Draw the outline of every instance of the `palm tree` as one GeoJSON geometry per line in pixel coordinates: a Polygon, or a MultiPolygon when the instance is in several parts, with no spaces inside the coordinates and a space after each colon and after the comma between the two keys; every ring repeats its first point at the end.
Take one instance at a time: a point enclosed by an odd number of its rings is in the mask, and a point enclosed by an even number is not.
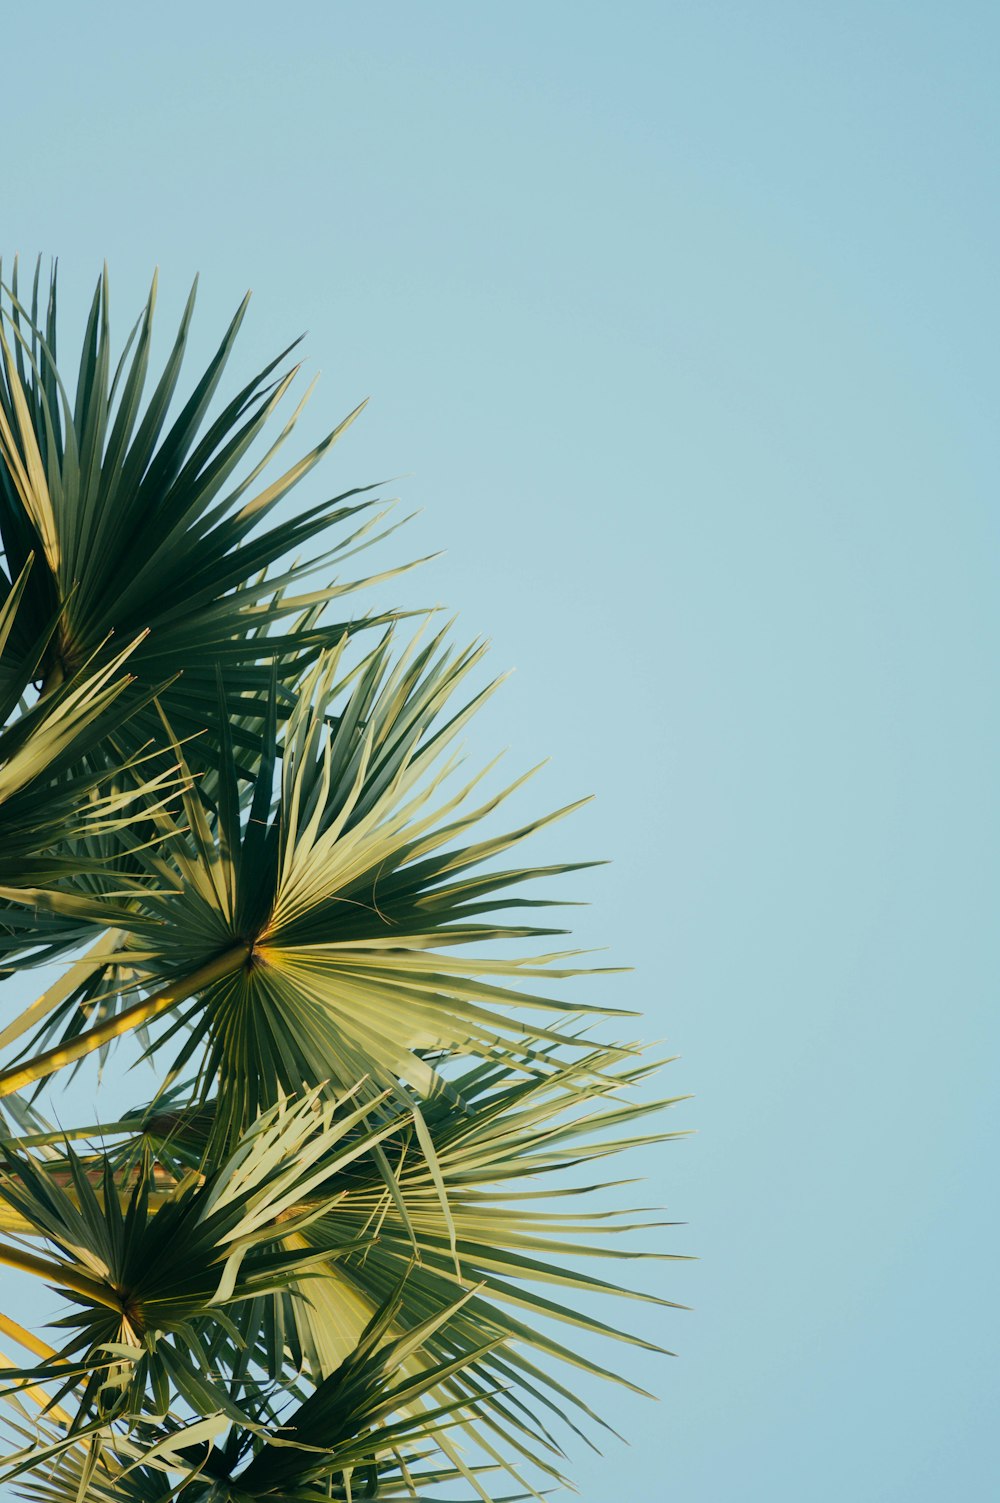
{"type": "Polygon", "coordinates": [[[16,262],[0,307],[0,938],[4,978],[58,960],[61,977],[0,1031],[0,1261],[53,1286],[66,1308],[46,1339],[0,1311],[0,1328],[16,1353],[0,1357],[8,1445],[0,1476],[37,1503],[427,1498],[453,1483],[469,1498],[533,1497],[563,1481],[561,1428],[583,1433],[602,1423],[567,1368],[614,1379],[572,1332],[650,1345],[589,1313],[590,1296],[627,1292],[588,1271],[587,1257],[641,1256],[626,1239],[648,1216],[594,1208],[573,1167],[670,1135],[643,1126],[655,1103],[628,1093],[655,1068],[638,1046],[595,1037],[610,1009],[549,996],[544,979],[583,975],[578,955],[559,949],[544,881],[574,868],[521,865],[520,844],[548,819],[504,829],[491,817],[524,780],[488,793],[461,769],[457,738],[491,688],[470,690],[484,653],[401,613],[367,614],[353,603],[371,579],[330,580],[332,570],[393,528],[364,486],[279,519],[276,508],[357,415],[267,481],[302,406],[268,438],[297,373],[284,352],[225,401],[218,394],[246,303],[186,399],[177,396],[194,292],[160,376],[148,375],[156,282],[121,355],[112,354],[107,273],[97,283],[73,387],[59,374],[55,275],[19,291],[16,262]],[[163,1074],[151,1100],[111,1120],[56,1127],[42,1113],[37,1092],[96,1051],[104,1058],[131,1037],[163,1074]]]}

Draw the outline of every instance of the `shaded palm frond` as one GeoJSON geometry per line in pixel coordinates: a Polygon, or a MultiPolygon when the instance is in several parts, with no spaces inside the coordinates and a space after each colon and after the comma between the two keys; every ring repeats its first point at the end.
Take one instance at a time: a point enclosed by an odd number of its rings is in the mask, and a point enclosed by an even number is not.
{"type": "MultiPolygon", "coordinates": [[[[42,700],[3,705],[0,743],[0,954],[22,954],[27,941],[46,954],[93,936],[95,925],[103,927],[114,909],[91,900],[102,890],[112,891],[120,879],[112,861],[119,835],[149,818],[178,787],[178,762],[158,757],[156,769],[141,749],[128,754],[114,768],[93,756],[106,737],[111,716],[121,725],[129,716],[120,706],[136,681],[129,664],[140,643],[135,642],[98,663],[88,662],[42,700]]],[[[4,635],[21,597],[18,590],[0,611],[0,662],[9,639],[4,635]]],[[[131,714],[140,710],[144,699],[132,697],[131,714]]]]}
{"type": "MultiPolygon", "coordinates": [[[[451,1300],[406,1336],[392,1336],[401,1290],[397,1289],[374,1315],[340,1365],[300,1400],[287,1405],[277,1424],[271,1404],[250,1398],[245,1405],[255,1418],[247,1424],[227,1424],[227,1416],[219,1411],[188,1422],[139,1422],[125,1438],[107,1426],[93,1432],[91,1453],[64,1435],[52,1433],[47,1446],[49,1466],[20,1485],[21,1495],[40,1503],[105,1503],[109,1500],[160,1503],[182,1494],[209,1503],[287,1503],[314,1498],[427,1497],[414,1486],[452,1481],[463,1472],[435,1456],[442,1434],[470,1407],[461,1401],[426,1404],[426,1399],[457,1369],[454,1361],[434,1365],[415,1378],[405,1373],[410,1354],[451,1320],[465,1299],[451,1300]]],[[[28,1470],[16,1452],[4,1475],[11,1481],[28,1470]]]]}
{"type": "MultiPolygon", "coordinates": [[[[117,365],[111,351],[108,272],[97,282],[72,399],[57,365],[57,299],[55,271],[42,309],[37,276],[28,306],[19,298],[16,276],[0,306],[0,538],[9,573],[0,575],[0,604],[32,554],[35,558],[11,648],[24,657],[45,641],[39,670],[46,691],[104,649],[111,633],[128,641],[148,631],[132,663],[142,685],[174,680],[165,697],[171,720],[183,736],[217,724],[216,672],[226,670],[226,714],[238,718],[267,687],[269,662],[276,666],[283,691],[322,650],[365,622],[349,618],[321,626],[313,612],[368,582],[353,580],[304,589],[304,577],[320,567],[327,571],[379,537],[383,516],[361,486],[259,530],[282,500],[316,466],[358,414],[360,407],[274,480],[260,486],[261,476],[294,431],[301,403],[252,465],[247,457],[267,436],[298,369],[277,373],[289,351],[284,351],[210,415],[248,304],[245,298],[208,365],[172,418],[195,304],[193,288],[164,368],[150,386],[150,356],[157,279],[117,365]],[[303,561],[287,562],[299,550],[303,561]]],[[[135,730],[143,740],[155,727],[142,713],[135,730]]]]}
{"type": "MultiPolygon", "coordinates": [[[[211,1175],[188,1174],[165,1194],[148,1158],[125,1190],[108,1155],[81,1157],[66,1144],[63,1161],[47,1161],[7,1140],[0,1195],[44,1245],[42,1253],[18,1243],[0,1243],[0,1261],[47,1279],[76,1307],[55,1325],[69,1333],[57,1351],[30,1369],[6,1376],[22,1384],[58,1386],[58,1393],[76,1396],[75,1428],[98,1419],[139,1422],[150,1406],[163,1413],[179,1401],[198,1411],[206,1400],[206,1357],[220,1328],[232,1338],[234,1354],[243,1346],[230,1312],[242,1303],[291,1288],[331,1255],[313,1248],[289,1248],[286,1239],[335,1204],[322,1198],[322,1186],[332,1175],[400,1130],[400,1120],[373,1127],[374,1104],[347,1097],[321,1103],[315,1091],[293,1104],[282,1101],[259,1119],[211,1175]]],[[[222,1391],[220,1411],[244,1420],[243,1410],[222,1391]]]]}

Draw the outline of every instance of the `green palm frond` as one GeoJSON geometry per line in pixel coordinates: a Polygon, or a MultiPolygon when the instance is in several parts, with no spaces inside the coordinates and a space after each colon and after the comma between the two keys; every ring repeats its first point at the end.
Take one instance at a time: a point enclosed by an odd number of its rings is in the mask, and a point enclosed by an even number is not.
{"type": "MultiPolygon", "coordinates": [[[[82,1159],[67,1144],[57,1166],[7,1142],[0,1196],[32,1229],[32,1240],[44,1239],[43,1253],[12,1243],[0,1243],[0,1261],[50,1280],[77,1308],[55,1324],[71,1333],[53,1357],[20,1374],[24,1383],[60,1385],[59,1393],[78,1392],[77,1425],[97,1415],[138,1423],[151,1400],[160,1411],[178,1399],[196,1408],[203,1402],[205,1354],[220,1355],[215,1333],[226,1332],[236,1361],[241,1343],[229,1313],[243,1302],[292,1288],[332,1255],[318,1246],[291,1248],[287,1239],[334,1206],[336,1198],[322,1197],[324,1183],[402,1128],[400,1118],[372,1127],[373,1102],[356,1103],[351,1095],[321,1103],[314,1091],[293,1104],[282,1101],[258,1121],[211,1176],[188,1174],[165,1195],[148,1159],[124,1183],[107,1154],[82,1159]]],[[[233,1401],[222,1407],[232,1417],[245,1417],[233,1401]]]]}
{"type": "MultiPolygon", "coordinates": [[[[202,1080],[226,1106],[219,1120],[230,1137],[280,1094],[331,1079],[344,1086],[367,1074],[374,1090],[405,1084],[428,1097],[451,1088],[434,1061],[444,1051],[521,1061],[544,1060],[556,1047],[585,1048],[574,1027],[583,1008],[507,984],[581,974],[564,951],[522,956],[454,953],[465,946],[546,938],[565,931],[520,921],[521,914],[554,901],[522,891],[526,882],[578,869],[573,865],[497,868],[495,860],[568,809],[499,835],[470,841],[469,835],[524,779],[479,804],[470,800],[480,778],[458,779],[452,745],[488,689],[454,710],[451,701],[481,657],[480,648],[452,654],[441,635],[426,644],[417,639],[395,664],[387,640],[341,683],[342,650],[329,654],[310,672],[286,727],[276,803],[274,753],[261,760],[251,802],[241,810],[234,755],[224,737],[218,772],[218,807],[207,811],[195,790],[185,794],[186,836],[159,814],[168,845],[146,857],[162,891],[139,897],[122,925],[133,937],[120,962],[153,993],[34,1060],[33,1072],[0,1073],[0,1091],[13,1090],[201,993],[163,1038],[181,1038],[175,1071],[201,1051],[202,1080]],[[511,909],[520,920],[507,923],[498,916],[511,909]]],[[[79,1004],[73,995],[53,1015],[53,1025],[79,1004]]],[[[114,987],[114,964],[101,972],[105,991],[114,987]]]]}
{"type": "MultiPolygon", "coordinates": [[[[576,1380],[557,1369],[568,1365],[589,1376],[629,1380],[569,1345],[576,1333],[652,1348],[648,1335],[632,1335],[587,1313],[590,1299],[614,1294],[668,1306],[660,1294],[634,1294],[586,1265],[664,1259],[665,1254],[640,1252],[632,1245],[636,1232],[659,1230],[663,1223],[636,1209],[587,1209],[597,1187],[564,1177],[614,1153],[665,1141],[671,1134],[641,1131],[643,1120],[669,1103],[631,1098],[656,1067],[605,1048],[544,1076],[526,1077],[493,1066],[468,1069],[456,1082],[462,1106],[443,1096],[421,1104],[445,1187],[451,1225],[444,1220],[438,1189],[412,1128],[393,1134],[391,1152],[398,1205],[367,1154],[323,1183],[335,1208],[287,1235],[286,1247],[333,1254],[323,1277],[302,1288],[300,1297],[280,1293],[245,1310],[240,1332],[250,1358],[273,1376],[281,1370],[274,1345],[287,1346],[296,1367],[320,1377],[337,1369],[365,1324],[399,1285],[396,1321],[407,1331],[471,1283],[476,1291],[444,1327],[425,1338],[407,1365],[412,1377],[460,1357],[462,1366],[427,1395],[432,1403],[466,1405],[455,1425],[475,1448],[500,1447],[499,1455],[522,1458],[558,1480],[562,1449],[554,1433],[560,1425],[577,1434],[600,1419],[576,1380]],[[487,1332],[503,1347],[480,1351],[487,1332]],[[415,1234],[420,1261],[412,1262],[415,1234]]],[[[209,1131],[204,1107],[165,1111],[160,1103],[115,1128],[140,1127],[116,1152],[121,1176],[142,1152],[151,1152],[180,1177],[200,1163],[209,1131]]],[[[225,1366],[229,1338],[221,1331],[209,1359],[225,1366]]],[[[305,1216],[321,1207],[307,1202],[298,1209],[305,1216]]],[[[520,1483],[516,1464],[507,1468],[520,1483]]]]}
{"type": "Polygon", "coordinates": [[[232,1426],[223,1438],[218,1415],[183,1425],[139,1427],[128,1443],[108,1434],[100,1463],[87,1478],[87,1461],[80,1448],[61,1447],[48,1475],[21,1485],[21,1495],[40,1503],[111,1503],[158,1503],[182,1495],[209,1503],[288,1503],[319,1498],[428,1498],[423,1488],[459,1480],[464,1472],[442,1459],[437,1449],[444,1432],[460,1419],[464,1406],[457,1401],[427,1407],[422,1401],[454,1371],[455,1362],[442,1363],[417,1377],[401,1376],[414,1349],[448,1322],[464,1301],[453,1301],[404,1337],[391,1335],[399,1300],[399,1289],[371,1319],[341,1364],[306,1396],[283,1412],[279,1425],[232,1426]],[[176,1477],[183,1463],[192,1470],[176,1477]]]}
{"type": "MultiPolygon", "coordinates": [[[[95,289],[72,401],[57,365],[57,296],[54,270],[45,309],[40,308],[38,278],[28,308],[19,299],[16,276],[0,309],[0,536],[12,580],[32,554],[36,557],[13,645],[22,652],[47,636],[40,676],[51,688],[104,648],[112,632],[127,641],[149,630],[132,663],[142,685],[174,680],[164,699],[172,722],[183,736],[217,723],[216,672],[227,671],[226,713],[239,718],[266,689],[272,662],[284,687],[323,649],[365,622],[350,619],[320,626],[314,611],[369,582],[361,579],[303,589],[304,578],[319,567],[328,570],[377,538],[382,517],[361,486],[260,531],[279,503],[320,461],[360,411],[360,407],[272,481],[257,488],[263,473],[292,434],[302,403],[277,433],[261,460],[249,465],[248,453],[267,433],[295,379],[298,367],[276,374],[289,351],[283,352],[210,415],[248,305],[244,298],[208,365],[172,419],[194,308],[193,288],[163,371],[147,391],[157,280],[117,365],[112,354],[107,271],[95,289]],[[286,562],[299,550],[304,561],[286,562]]],[[[154,728],[146,716],[139,716],[142,736],[154,728]]],[[[0,575],[0,599],[11,585],[0,575]]]]}
{"type": "MultiPolygon", "coordinates": [[[[120,702],[135,682],[128,663],[139,645],[135,643],[97,663],[87,663],[42,700],[5,707],[0,737],[0,955],[23,951],[27,934],[35,948],[44,943],[43,956],[92,936],[94,924],[104,924],[112,910],[81,890],[80,878],[95,879],[90,886],[112,892],[118,880],[106,856],[97,856],[96,846],[148,819],[178,787],[177,761],[153,768],[141,750],[126,756],[112,769],[93,755],[106,738],[108,718],[113,712],[121,722],[120,702]]],[[[0,659],[4,653],[6,632],[21,594],[17,590],[0,613],[0,659]]],[[[132,714],[143,703],[133,697],[132,714]]]]}
{"type": "Polygon", "coordinates": [[[562,1450],[552,1430],[562,1424],[578,1434],[585,1423],[600,1421],[570,1369],[634,1386],[628,1378],[573,1348],[576,1334],[656,1349],[648,1335],[629,1333],[588,1313],[593,1298],[611,1295],[663,1306],[673,1303],[656,1293],[638,1293],[609,1280],[603,1269],[621,1262],[662,1262],[669,1255],[635,1248],[635,1234],[658,1231],[665,1224],[645,1210],[588,1207],[599,1187],[571,1172],[620,1151],[666,1141],[672,1134],[636,1131],[643,1119],[673,1102],[630,1098],[655,1067],[622,1059],[618,1050],[600,1050],[545,1074],[527,1078],[498,1067],[474,1067],[456,1078],[461,1107],[443,1096],[421,1104],[450,1213],[446,1223],[436,1182],[412,1130],[393,1169],[405,1217],[376,1174],[359,1164],[344,1190],[335,1218],[321,1218],[296,1238],[299,1245],[369,1234],[365,1252],[340,1259],[307,1301],[289,1307],[286,1318],[295,1330],[298,1358],[311,1371],[326,1371],[359,1321],[379,1306],[411,1257],[411,1237],[415,1235],[421,1256],[403,1290],[400,1319],[404,1326],[418,1321],[457,1286],[473,1283],[477,1291],[460,1314],[424,1346],[414,1366],[463,1354],[463,1368],[435,1398],[474,1401],[477,1415],[461,1426],[475,1444],[500,1446],[502,1456],[522,1456],[557,1479],[562,1450]],[[477,1357],[473,1353],[487,1331],[504,1340],[502,1349],[477,1357]]]}

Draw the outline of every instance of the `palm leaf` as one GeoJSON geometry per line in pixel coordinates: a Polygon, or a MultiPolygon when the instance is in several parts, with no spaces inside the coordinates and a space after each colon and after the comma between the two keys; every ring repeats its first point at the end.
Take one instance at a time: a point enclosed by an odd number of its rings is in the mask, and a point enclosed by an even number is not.
{"type": "MultiPolygon", "coordinates": [[[[0,730],[0,923],[0,953],[23,953],[28,933],[34,948],[43,943],[40,959],[93,934],[92,925],[105,923],[112,910],[82,889],[81,878],[103,879],[104,890],[112,891],[118,879],[106,856],[86,855],[87,844],[106,840],[145,820],[177,788],[177,764],[161,760],[155,769],[141,750],[126,756],[113,768],[92,756],[106,736],[109,716],[124,720],[119,705],[135,681],[126,668],[139,643],[134,643],[97,664],[88,663],[34,705],[21,704],[0,730]],[[31,918],[10,904],[31,904],[31,918]]],[[[5,646],[4,636],[22,593],[16,589],[0,616],[0,656],[5,646]]],[[[132,698],[133,714],[143,701],[132,698]]],[[[101,880],[89,884],[99,891],[101,880]]]]}
{"type": "MultiPolygon", "coordinates": [[[[112,920],[131,934],[130,945],[102,969],[106,992],[115,992],[116,965],[152,993],[19,1068],[0,1073],[0,1093],[16,1089],[195,997],[157,1044],[180,1037],[175,1071],[199,1056],[204,1090],[217,1086],[226,1111],[217,1120],[227,1141],[281,1094],[333,1079],[341,1088],[367,1076],[373,1090],[408,1088],[428,1096],[452,1089],[433,1061],[441,1051],[520,1061],[543,1060],[557,1047],[586,1048],[573,1025],[583,1008],[509,984],[581,974],[566,951],[520,956],[453,953],[466,945],[531,940],[563,933],[548,926],[502,922],[497,912],[549,907],[552,900],[522,893],[528,881],[574,870],[574,866],[496,868],[494,860],[566,810],[485,840],[468,837],[519,783],[478,804],[469,802],[478,777],[444,792],[458,765],[449,750],[488,689],[454,711],[449,704],[482,656],[479,648],[452,654],[442,635],[425,644],[419,640],[393,665],[387,640],[342,681],[343,649],[324,657],[309,675],[286,727],[277,801],[272,807],[274,756],[262,758],[249,805],[241,812],[233,750],[223,738],[214,810],[193,789],[185,795],[186,833],[157,814],[167,845],[145,857],[159,890],[137,896],[129,915],[112,920]]],[[[76,994],[51,1013],[53,1027],[78,1005],[76,994]]]]}
{"type": "MultiPolygon", "coordinates": [[[[41,667],[45,688],[53,687],[106,645],[111,632],[128,641],[148,631],[132,662],[142,685],[175,679],[164,698],[172,721],[183,736],[217,723],[216,674],[220,665],[227,669],[226,712],[238,717],[267,685],[267,662],[276,663],[284,687],[321,651],[366,622],[350,619],[288,631],[285,624],[360,587],[365,580],[336,582],[302,593],[303,577],[319,568],[329,569],[381,535],[367,487],[355,488],[259,531],[281,501],[312,471],[362,409],[358,408],[274,480],[255,491],[260,475],[291,435],[302,404],[268,447],[264,459],[246,469],[247,452],[267,432],[294,380],[296,368],[275,375],[288,350],[274,359],[208,418],[244,317],[248,300],[237,310],[212,359],[171,422],[168,417],[175,400],[194,309],[193,288],[163,372],[147,392],[156,280],[116,375],[112,374],[107,271],[96,287],[72,404],[56,364],[54,277],[44,333],[36,298],[26,309],[12,286],[0,311],[0,537],[9,568],[19,574],[31,554],[35,556],[15,645],[24,652],[44,634],[49,639],[41,667]],[[298,550],[306,561],[283,563],[298,550]]],[[[141,713],[136,733],[145,738],[153,724],[141,713]]]]}
{"type": "MultiPolygon", "coordinates": [[[[77,1307],[55,1324],[71,1333],[58,1350],[29,1370],[8,1372],[7,1378],[34,1386],[54,1383],[62,1393],[79,1391],[75,1428],[97,1415],[140,1421],[149,1399],[174,1390],[181,1401],[197,1407],[203,1397],[198,1372],[208,1351],[220,1356],[214,1338],[219,1329],[236,1337],[228,1310],[289,1288],[329,1258],[324,1249],[287,1247],[287,1237],[333,1207],[334,1200],[305,1201],[332,1176],[402,1128],[400,1119],[372,1126],[373,1102],[356,1103],[353,1094],[321,1104],[315,1092],[292,1104],[283,1101],[258,1120],[211,1176],[189,1175],[153,1201],[156,1179],[148,1159],[126,1188],[107,1154],[82,1159],[66,1144],[62,1163],[47,1162],[8,1141],[0,1196],[46,1245],[44,1254],[0,1242],[0,1261],[49,1280],[77,1307]]],[[[238,1404],[221,1405],[231,1417],[245,1418],[238,1404]]]]}

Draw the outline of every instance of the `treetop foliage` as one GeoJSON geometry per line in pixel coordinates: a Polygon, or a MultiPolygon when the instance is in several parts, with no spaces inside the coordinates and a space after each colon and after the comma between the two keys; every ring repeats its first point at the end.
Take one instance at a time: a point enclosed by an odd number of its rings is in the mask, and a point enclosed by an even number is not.
{"type": "Polygon", "coordinates": [[[7,1443],[0,1476],[33,1503],[241,1503],[319,1499],[537,1498],[562,1482],[566,1439],[593,1441],[603,1427],[594,1379],[630,1380],[598,1360],[598,1337],[649,1347],[642,1335],[601,1318],[606,1296],[667,1303],[591,1271],[611,1258],[645,1259],[634,1234],[662,1223],[603,1200],[590,1163],[673,1135],[645,1121],[661,1105],[641,1089],[656,1067],[601,998],[600,971],[567,946],[552,885],[580,864],[525,865],[524,841],[570,809],[518,823],[503,813],[520,786],[465,767],[460,736],[493,686],[482,687],[483,646],[456,644],[451,627],[372,607],[370,587],[400,571],[360,574],[354,561],[396,526],[369,486],[293,510],[290,496],[357,416],[358,408],[304,455],[288,458],[300,412],[290,346],[241,387],[225,382],[246,300],[198,380],[181,383],[194,290],[161,371],[150,369],[156,284],[121,350],[112,343],[107,272],[95,290],[78,361],[59,365],[56,273],[20,283],[16,261],[0,295],[0,959],[5,982],[54,964],[57,976],[26,1009],[0,1011],[0,1261],[54,1288],[64,1311],[42,1338],[0,1305],[0,1392],[7,1443]],[[92,1055],[111,1062],[132,1039],[156,1073],[150,1099],[111,1120],[55,1126],[41,1106],[92,1055]]]}

